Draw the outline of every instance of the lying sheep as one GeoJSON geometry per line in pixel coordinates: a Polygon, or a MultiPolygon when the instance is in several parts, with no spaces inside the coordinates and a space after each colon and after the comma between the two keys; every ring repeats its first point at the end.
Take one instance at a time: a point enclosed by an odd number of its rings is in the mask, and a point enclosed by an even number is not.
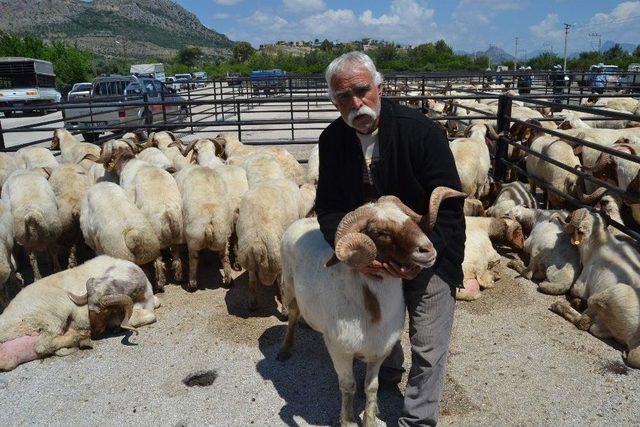
{"type": "Polygon", "coordinates": [[[151,292],[151,286],[138,267],[129,262],[105,256],[99,256],[77,267],[48,276],[23,289],[11,302],[0,316],[0,371],[12,370],[19,364],[54,354],[65,355],[78,348],[88,348],[92,346],[90,339],[91,333],[100,334],[107,325],[112,326],[122,325],[134,328],[156,321],[152,310],[159,304],[151,292]],[[86,305],[77,305],[72,300],[77,295],[91,291],[86,300],[95,303],[92,316],[86,305]],[[104,294],[106,298],[95,298],[104,294]]]}
{"type": "Polygon", "coordinates": [[[234,210],[229,200],[229,192],[226,184],[217,170],[201,166],[193,166],[184,169],[177,173],[175,178],[182,197],[183,221],[184,238],[186,242],[189,254],[189,278],[188,289],[194,291],[198,288],[197,271],[199,259],[199,252],[204,249],[209,249],[219,255],[223,269],[223,283],[229,285],[232,279],[231,274],[232,270],[229,257],[229,241],[232,234],[234,221],[234,210]]]}
{"type": "Polygon", "coordinates": [[[60,266],[57,255],[57,242],[62,231],[62,227],[57,206],[56,197],[51,186],[46,177],[46,173],[40,170],[17,170],[7,180],[2,189],[1,198],[6,200],[11,210],[16,242],[25,248],[28,254],[35,280],[41,279],[41,275],[35,253],[45,251],[51,256],[55,271],[60,271],[60,266]]]}
{"type": "Polygon", "coordinates": [[[241,165],[245,161],[247,157],[256,152],[267,152],[274,156],[288,179],[292,180],[299,186],[305,182],[305,172],[303,167],[298,162],[293,155],[283,148],[271,147],[253,147],[242,144],[233,134],[228,133],[218,135],[215,139],[216,143],[220,146],[223,152],[222,155],[229,165],[241,165]]]}
{"type": "Polygon", "coordinates": [[[626,360],[629,365],[635,368],[640,368],[640,254],[628,243],[617,239],[607,230],[605,221],[600,215],[583,208],[572,212],[561,224],[573,243],[578,248],[583,269],[571,290],[572,297],[587,301],[587,310],[580,314],[565,301],[559,301],[553,304],[550,309],[573,323],[581,329],[590,331],[594,336],[602,338],[613,338],[627,347],[626,360]]]}
{"type": "Polygon", "coordinates": [[[143,265],[151,262],[158,258],[160,251],[160,244],[152,226],[141,211],[129,199],[122,188],[116,184],[108,182],[102,182],[92,186],[87,192],[81,203],[80,218],[80,225],[85,242],[98,254],[104,254],[133,262],[139,265],[143,265]]]}
{"type": "Polygon", "coordinates": [[[534,208],[537,206],[535,198],[524,183],[517,181],[509,183],[494,183],[494,191],[498,194],[490,207],[486,209],[486,215],[499,218],[504,216],[512,209],[517,206],[528,208],[534,208]]]}
{"type": "Polygon", "coordinates": [[[534,279],[540,282],[537,288],[544,293],[554,295],[564,294],[569,291],[581,271],[580,257],[577,248],[572,245],[569,237],[556,221],[543,220],[535,224],[531,233],[524,243],[524,252],[529,255],[529,261],[526,267],[520,262],[514,260],[507,265],[514,269],[524,277],[528,279],[534,279]]]}
{"type": "Polygon", "coordinates": [[[61,150],[61,155],[62,163],[78,164],[88,171],[94,162],[85,158],[86,154],[93,154],[94,156],[98,156],[101,148],[94,144],[79,142],[70,132],[63,128],[55,130],[50,146],[50,150],[61,150]]]}
{"type": "Polygon", "coordinates": [[[68,255],[67,268],[74,268],[77,264],[77,245],[80,243],[82,236],[79,222],[81,202],[92,183],[86,170],[78,164],[64,164],[52,171],[49,182],[56,197],[58,212],[61,223],[61,231],[59,239],[57,243],[64,248],[68,248],[69,252],[68,255]]]}
{"type": "Polygon", "coordinates": [[[15,159],[18,168],[24,169],[47,168],[55,168],[60,165],[48,148],[40,147],[25,147],[17,150],[15,159]]]}
{"type": "Polygon", "coordinates": [[[400,337],[404,325],[405,307],[401,279],[388,276],[376,280],[353,270],[369,264],[375,259],[384,262],[393,261],[403,266],[418,266],[429,269],[434,263],[438,254],[426,235],[434,226],[440,201],[449,197],[464,197],[463,193],[439,186],[432,193],[430,215],[419,216],[393,196],[382,197],[377,203],[369,203],[347,214],[339,224],[335,240],[335,253],[325,241],[316,219],[310,218],[297,221],[288,228],[282,239],[281,258],[283,263],[281,287],[283,304],[289,311],[287,334],[277,359],[284,360],[290,358],[297,322],[301,316],[314,329],[322,334],[338,376],[342,400],[340,419],[342,426],[354,422],[353,405],[356,387],[352,370],[353,357],[367,361],[365,385],[366,400],[363,420],[366,427],[376,425],[378,378],[380,366],[400,337]],[[404,242],[401,248],[393,244],[397,239],[389,239],[389,235],[396,236],[404,242]]]}

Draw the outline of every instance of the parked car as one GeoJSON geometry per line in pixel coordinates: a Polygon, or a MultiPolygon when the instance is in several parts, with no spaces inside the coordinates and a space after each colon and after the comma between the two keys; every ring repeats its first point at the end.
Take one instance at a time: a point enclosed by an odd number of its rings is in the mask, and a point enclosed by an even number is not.
{"type": "Polygon", "coordinates": [[[76,101],[81,99],[90,97],[91,93],[92,83],[90,82],[83,82],[79,83],[75,83],[72,88],[67,95],[67,101],[70,102],[76,101]]]}
{"type": "Polygon", "coordinates": [[[165,85],[169,88],[176,90],[179,89],[175,82],[176,82],[175,77],[171,76],[169,76],[165,78],[165,85]]]}
{"type": "Polygon", "coordinates": [[[61,100],[62,95],[55,88],[55,75],[52,63],[44,60],[20,57],[2,57],[0,61],[0,107],[11,107],[11,110],[4,111],[4,118],[12,117],[18,110],[25,112],[44,114],[48,111],[56,111],[57,105],[61,100]],[[32,107],[37,105],[45,108],[36,110],[32,107]]]}
{"type": "Polygon", "coordinates": [[[70,129],[80,129],[85,140],[93,143],[102,133],[112,130],[116,130],[122,125],[143,125],[173,123],[179,123],[185,120],[188,114],[187,105],[159,104],[163,102],[184,101],[184,98],[176,94],[176,91],[156,79],[146,77],[111,75],[96,78],[92,84],[91,95],[87,98],[83,98],[82,101],[100,105],[96,106],[88,105],[67,110],[65,117],[65,128],[70,129]]]}
{"type": "Polygon", "coordinates": [[[174,79],[175,77],[175,81],[174,85],[178,83],[178,89],[182,90],[191,88],[195,88],[195,85],[192,78],[191,74],[185,74],[187,73],[183,74],[175,74],[174,79]]]}
{"type": "Polygon", "coordinates": [[[208,77],[206,72],[194,72],[193,75],[195,83],[195,86],[198,88],[206,87],[208,77]]]}
{"type": "Polygon", "coordinates": [[[232,72],[227,72],[225,78],[228,86],[235,86],[240,85],[242,84],[241,75],[240,73],[232,72]]]}

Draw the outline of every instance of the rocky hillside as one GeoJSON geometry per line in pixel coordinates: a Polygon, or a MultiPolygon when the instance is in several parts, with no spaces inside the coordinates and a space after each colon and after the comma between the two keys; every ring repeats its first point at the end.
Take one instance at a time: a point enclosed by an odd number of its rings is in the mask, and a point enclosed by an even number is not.
{"type": "Polygon", "coordinates": [[[0,30],[17,35],[30,33],[49,40],[63,40],[91,50],[100,55],[111,57],[125,57],[133,59],[165,58],[175,54],[178,49],[185,46],[196,46],[202,48],[207,55],[213,57],[228,57],[234,44],[224,35],[216,32],[202,25],[196,16],[171,0],[94,0],[90,2],[79,0],[0,0],[0,30]]]}

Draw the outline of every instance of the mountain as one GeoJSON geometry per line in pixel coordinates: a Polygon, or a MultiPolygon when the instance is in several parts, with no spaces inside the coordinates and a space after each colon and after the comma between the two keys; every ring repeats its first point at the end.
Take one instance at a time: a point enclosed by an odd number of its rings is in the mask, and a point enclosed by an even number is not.
{"type": "Polygon", "coordinates": [[[485,56],[490,58],[492,63],[499,63],[513,60],[513,56],[508,53],[502,49],[496,46],[491,45],[487,50],[483,51],[476,51],[475,53],[471,53],[461,50],[457,50],[453,52],[457,55],[475,56],[478,57],[485,56]]]}
{"type": "Polygon", "coordinates": [[[80,0],[0,0],[0,30],[13,34],[22,35],[30,33],[50,41],[62,40],[93,51],[99,55],[109,57],[123,57],[141,60],[157,58],[167,58],[174,55],[181,48],[187,46],[200,47],[210,58],[220,58],[229,57],[234,43],[225,36],[204,26],[195,15],[170,0],[94,0],[89,2],[80,0]]]}
{"type": "MultiPolygon", "coordinates": [[[[635,49],[637,45],[630,43],[617,43],[618,44],[619,44],[623,51],[627,52],[628,53],[632,53],[635,49]]],[[[616,44],[616,42],[609,40],[608,40],[603,43],[601,47],[601,51],[604,52],[607,50],[611,48],[616,44]]]]}

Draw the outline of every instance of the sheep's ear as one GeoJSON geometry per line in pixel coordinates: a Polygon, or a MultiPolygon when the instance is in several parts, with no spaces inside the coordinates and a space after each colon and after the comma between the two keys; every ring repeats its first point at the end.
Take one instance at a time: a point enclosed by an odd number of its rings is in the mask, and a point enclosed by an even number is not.
{"type": "Polygon", "coordinates": [[[325,263],[325,267],[331,267],[341,262],[337,257],[335,253],[334,253],[330,259],[325,263]]]}

